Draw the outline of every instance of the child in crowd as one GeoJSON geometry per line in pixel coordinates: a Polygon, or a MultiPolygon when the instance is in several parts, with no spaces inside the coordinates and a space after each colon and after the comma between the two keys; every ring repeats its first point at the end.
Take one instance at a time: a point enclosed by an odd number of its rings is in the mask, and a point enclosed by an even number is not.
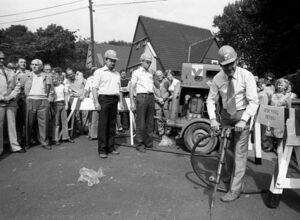
{"type": "Polygon", "coordinates": [[[54,133],[53,135],[56,146],[60,144],[60,124],[61,126],[62,136],[62,140],[68,142],[74,143],[74,140],[70,139],[68,132],[67,112],[68,106],[68,98],[67,91],[63,83],[65,78],[61,75],[55,74],[53,77],[53,83],[54,89],[53,87],[54,95],[53,105],[54,113],[54,133]]]}
{"type": "MultiPolygon", "coordinates": [[[[291,95],[289,91],[290,86],[290,82],[286,79],[280,78],[275,83],[275,93],[271,96],[270,105],[275,106],[279,106],[289,108],[291,107],[291,95]]],[[[282,140],[284,135],[284,131],[283,129],[275,128],[270,128],[268,127],[266,131],[266,135],[269,136],[273,137],[273,140],[275,144],[275,146],[277,149],[282,140]]],[[[269,149],[270,151],[274,150],[274,146],[273,149],[269,149]]]]}

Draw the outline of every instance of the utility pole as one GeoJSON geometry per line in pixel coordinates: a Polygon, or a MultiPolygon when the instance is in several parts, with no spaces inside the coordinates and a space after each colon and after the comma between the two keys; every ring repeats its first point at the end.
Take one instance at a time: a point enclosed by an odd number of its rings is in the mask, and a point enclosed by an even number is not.
{"type": "Polygon", "coordinates": [[[94,36],[93,21],[93,9],[92,4],[93,4],[92,0],[89,0],[89,4],[90,18],[90,30],[91,34],[90,32],[91,46],[91,51],[92,65],[94,68],[95,64],[94,49],[94,36]]]}

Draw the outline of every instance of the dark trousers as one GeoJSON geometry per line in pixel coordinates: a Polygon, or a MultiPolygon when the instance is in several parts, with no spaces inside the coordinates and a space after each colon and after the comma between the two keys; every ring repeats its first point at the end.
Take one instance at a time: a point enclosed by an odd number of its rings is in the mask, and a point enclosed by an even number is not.
{"type": "Polygon", "coordinates": [[[116,121],[118,109],[117,108],[119,97],[114,95],[99,95],[98,98],[99,102],[101,106],[101,109],[99,113],[98,134],[98,153],[108,153],[112,152],[115,148],[114,147],[114,138],[116,131],[116,121]]]}
{"type": "Polygon", "coordinates": [[[135,137],[136,145],[139,146],[143,145],[146,147],[152,147],[153,145],[153,141],[152,136],[153,138],[154,117],[154,95],[152,94],[137,94],[136,99],[136,114],[137,112],[136,121],[136,139],[135,137]]]}
{"type": "Polygon", "coordinates": [[[17,107],[16,122],[17,135],[19,143],[20,143],[24,144],[25,140],[25,136],[26,136],[25,132],[26,110],[26,99],[25,94],[22,93],[21,95],[20,93],[17,99],[18,109],[17,107]]]}

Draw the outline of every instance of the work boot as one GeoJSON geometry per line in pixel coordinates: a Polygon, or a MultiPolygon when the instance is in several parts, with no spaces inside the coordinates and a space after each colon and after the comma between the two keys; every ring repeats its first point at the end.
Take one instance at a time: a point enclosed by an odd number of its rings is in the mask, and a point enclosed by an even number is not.
{"type": "Polygon", "coordinates": [[[227,192],[223,197],[222,196],[220,200],[223,202],[230,202],[234,201],[240,197],[240,192],[234,192],[231,191],[227,192]]]}

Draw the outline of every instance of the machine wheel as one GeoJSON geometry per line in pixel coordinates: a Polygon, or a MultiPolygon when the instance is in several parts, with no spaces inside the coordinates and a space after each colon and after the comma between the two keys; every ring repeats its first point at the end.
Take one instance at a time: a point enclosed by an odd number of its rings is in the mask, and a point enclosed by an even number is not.
{"type": "MultiPolygon", "coordinates": [[[[193,148],[195,144],[199,139],[201,137],[205,135],[211,134],[211,130],[209,125],[205,123],[194,123],[187,128],[184,134],[184,141],[185,145],[190,152],[193,148]]],[[[195,151],[196,152],[205,154],[210,152],[213,151],[216,146],[218,140],[217,137],[210,137],[206,139],[205,139],[200,142],[199,142],[198,146],[195,151]]]]}

